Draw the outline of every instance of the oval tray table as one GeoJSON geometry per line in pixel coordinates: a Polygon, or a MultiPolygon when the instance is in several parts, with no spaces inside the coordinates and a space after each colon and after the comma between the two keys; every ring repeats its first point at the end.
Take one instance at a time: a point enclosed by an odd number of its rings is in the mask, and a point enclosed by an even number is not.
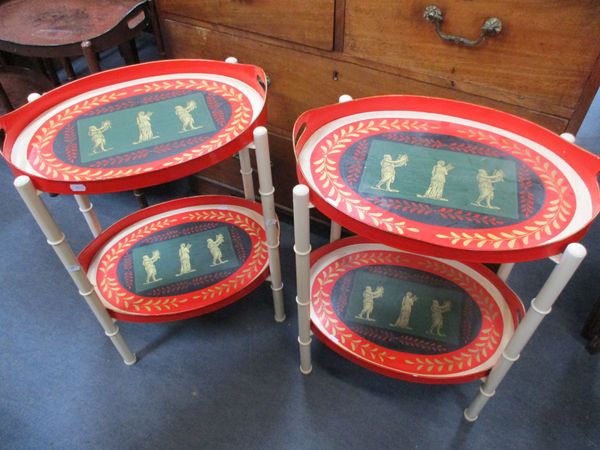
{"type": "Polygon", "coordinates": [[[385,375],[414,382],[435,383],[453,383],[474,380],[486,375],[497,360],[524,313],[523,305],[514,293],[492,272],[481,264],[467,264],[405,252],[380,244],[375,244],[361,237],[353,237],[340,240],[320,248],[311,254],[311,322],[314,333],[327,345],[339,354],[364,367],[385,375]]]}
{"type": "Polygon", "coordinates": [[[169,60],[124,67],[91,75],[50,91],[28,104],[0,118],[0,128],[5,131],[2,154],[16,176],[15,186],[85,300],[127,364],[132,364],[137,360],[123,339],[113,319],[143,322],[179,320],[213,311],[239,299],[254,289],[270,275],[276,322],[285,320],[279,252],[279,229],[275,212],[267,130],[262,126],[266,120],[266,75],[260,67],[238,64],[231,58],[225,62],[202,60],[169,60]],[[197,197],[164,203],[129,215],[103,232],[87,194],[98,194],[137,189],[185,177],[217,163],[239,152],[245,200],[222,196],[197,197]],[[95,238],[77,259],[37,191],[73,195],[95,238]],[[256,203],[249,146],[255,148],[261,204],[256,203]]]}
{"type": "Polygon", "coordinates": [[[332,349],[355,362],[381,374],[417,382],[452,383],[486,377],[479,394],[465,411],[465,418],[473,422],[519,354],[585,256],[585,248],[578,243],[600,210],[600,192],[597,179],[600,168],[600,158],[535,124],[506,113],[463,102],[416,96],[384,96],[352,100],[342,97],[340,103],[304,112],[295,123],[293,136],[299,184],[294,190],[295,242],[298,290],[300,370],[306,374],[311,371],[310,328],[332,349]],[[521,320],[522,303],[504,284],[515,262],[539,259],[551,256],[558,264],[521,320]],[[316,251],[310,268],[309,203],[333,220],[331,240],[337,240],[342,226],[362,237],[357,241],[344,239],[316,251]],[[479,263],[504,263],[496,276],[479,263]]]}
{"type": "Polygon", "coordinates": [[[16,175],[28,175],[39,189],[55,193],[102,193],[138,189],[185,177],[229,157],[252,142],[252,129],[265,123],[266,77],[262,69],[255,66],[203,60],[168,60],[141,64],[98,73],[59,87],[15,112],[0,117],[0,128],[7,131],[2,153],[16,175]]]}
{"type": "Polygon", "coordinates": [[[144,209],[128,216],[108,228],[82,251],[79,260],[91,281],[97,288],[101,301],[113,317],[122,320],[141,322],[153,322],[179,320],[207,313],[223,307],[253,291],[268,276],[268,254],[264,222],[259,204],[243,199],[225,196],[199,196],[170,201],[144,209]]]}
{"type": "Polygon", "coordinates": [[[311,202],[329,218],[357,233],[392,246],[425,254],[478,262],[515,262],[543,258],[560,253],[568,243],[578,241],[600,209],[600,194],[597,177],[600,167],[600,158],[568,142],[544,128],[509,114],[470,104],[443,99],[408,96],[387,96],[361,99],[311,110],[301,115],[294,126],[295,148],[299,181],[308,185],[311,191],[311,202]]]}

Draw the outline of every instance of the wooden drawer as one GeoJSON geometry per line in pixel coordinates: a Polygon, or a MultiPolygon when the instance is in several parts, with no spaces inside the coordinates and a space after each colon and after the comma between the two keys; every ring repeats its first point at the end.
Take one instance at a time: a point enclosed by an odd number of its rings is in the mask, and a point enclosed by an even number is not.
{"type": "Polygon", "coordinates": [[[334,6],[335,0],[313,0],[309,2],[304,2],[293,0],[254,0],[250,1],[230,0],[221,0],[217,2],[209,0],[158,0],[159,10],[163,13],[183,16],[189,18],[217,24],[264,35],[321,49],[328,50],[333,49],[334,23],[334,6]]]}
{"type": "Polygon", "coordinates": [[[344,50],[345,54],[403,69],[408,76],[431,77],[431,82],[450,85],[464,91],[567,117],[571,115],[576,106],[600,50],[600,2],[596,0],[523,0],[518,1],[470,0],[383,0],[375,2],[346,0],[344,50]],[[423,18],[423,11],[428,4],[435,4],[445,13],[441,31],[470,38],[478,37],[483,20],[493,16],[501,19],[504,27],[499,35],[488,39],[481,45],[471,48],[442,41],[435,33],[434,26],[423,18]]]}
{"type": "MultiPolygon", "coordinates": [[[[346,93],[356,98],[384,94],[409,94],[453,98],[489,106],[527,118],[557,132],[565,131],[567,119],[525,109],[518,106],[460,92],[450,88],[437,86],[314,54],[310,54],[268,43],[170,20],[163,20],[162,27],[166,40],[169,44],[169,54],[175,58],[205,58],[222,60],[229,56],[236,56],[241,63],[255,64],[263,67],[271,79],[267,100],[269,130],[280,136],[271,140],[274,184],[277,189],[276,201],[287,208],[291,208],[291,189],[296,184],[295,165],[291,142],[291,131],[294,122],[301,113],[309,109],[337,102],[339,95],[346,93]]],[[[200,173],[200,180],[208,178],[216,181],[224,187],[241,188],[238,161],[229,160],[200,173]]],[[[209,191],[203,182],[201,192],[215,192],[214,187],[209,191]]]]}

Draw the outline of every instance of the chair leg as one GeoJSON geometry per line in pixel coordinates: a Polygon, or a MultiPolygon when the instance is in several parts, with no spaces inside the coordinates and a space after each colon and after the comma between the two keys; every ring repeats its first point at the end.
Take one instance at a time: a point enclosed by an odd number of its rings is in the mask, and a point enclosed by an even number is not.
{"type": "Polygon", "coordinates": [[[76,79],[76,75],[74,71],[73,67],[69,58],[61,58],[61,63],[65,71],[66,77],[68,81],[71,81],[76,79]]]}
{"type": "Polygon", "coordinates": [[[92,45],[90,41],[83,41],[81,44],[82,51],[85,59],[88,65],[88,70],[89,68],[90,73],[96,73],[101,71],[100,62],[97,53],[93,50],[92,45]]]}
{"type": "Polygon", "coordinates": [[[135,41],[136,40],[132,39],[118,46],[120,53],[124,60],[127,65],[137,64],[140,62],[135,41]]]}
{"type": "Polygon", "coordinates": [[[154,0],[147,0],[148,4],[149,4],[148,13],[150,17],[151,24],[153,33],[155,37],[157,49],[161,59],[166,59],[166,53],[158,16],[156,9],[156,5],[154,0]]]}
{"type": "Polygon", "coordinates": [[[134,196],[136,199],[141,210],[142,209],[148,207],[148,201],[146,196],[143,190],[139,189],[137,189],[133,191],[134,196]]]}
{"type": "Polygon", "coordinates": [[[294,237],[295,244],[294,247],[296,267],[296,279],[297,295],[296,299],[298,310],[298,323],[299,337],[298,337],[300,356],[300,372],[306,375],[312,372],[311,353],[310,345],[312,341],[310,327],[310,255],[311,251],[310,238],[309,193],[308,187],[304,185],[296,185],[293,190],[294,237]]]}
{"type": "Polygon", "coordinates": [[[285,314],[283,296],[283,285],[281,273],[281,269],[279,249],[279,230],[277,224],[277,219],[275,214],[274,197],[275,190],[272,183],[272,176],[271,172],[267,130],[263,127],[257,127],[254,131],[254,143],[256,147],[256,154],[259,184],[259,190],[264,217],[269,257],[269,262],[271,282],[271,286],[274,304],[274,317],[277,322],[281,322],[285,320],[285,314]]]}
{"type": "Polygon", "coordinates": [[[532,300],[531,305],[522,321],[518,326],[513,336],[508,343],[500,359],[493,368],[485,381],[480,387],[480,392],[464,412],[465,419],[470,422],[477,420],[480,412],[491,397],[495,395],[495,391],[514,362],[518,360],[521,352],[545,316],[550,313],[552,306],[583,260],[586,255],[586,250],[581,244],[571,243],[563,254],[558,265],[554,269],[537,296],[532,300]]]}
{"type": "Polygon", "coordinates": [[[127,366],[136,363],[136,356],[130,350],[112,319],[102,304],[96,292],[94,287],[81,267],[65,237],[43,202],[39,197],[28,176],[20,176],[15,179],[14,184],[17,190],[51,246],[61,261],[77,287],[81,296],[83,297],[124,361],[127,366]]]}

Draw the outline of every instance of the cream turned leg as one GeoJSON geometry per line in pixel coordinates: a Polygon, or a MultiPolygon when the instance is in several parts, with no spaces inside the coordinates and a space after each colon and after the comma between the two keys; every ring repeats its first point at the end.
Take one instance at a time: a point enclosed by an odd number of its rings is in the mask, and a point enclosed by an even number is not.
{"type": "MultiPolygon", "coordinates": [[[[333,221],[331,221],[330,230],[330,242],[333,242],[340,239],[342,227],[337,223],[333,221]]],[[[352,100],[352,97],[348,95],[344,94],[339,97],[339,103],[343,103],[348,102],[352,100]]]]}
{"type": "Polygon", "coordinates": [[[497,274],[500,279],[505,282],[506,282],[515,265],[514,263],[503,263],[505,264],[501,264],[498,270],[497,274]]]}
{"type": "Polygon", "coordinates": [[[271,287],[273,294],[275,318],[276,322],[281,322],[285,320],[285,315],[283,297],[283,286],[281,274],[281,270],[279,250],[279,230],[277,224],[277,219],[275,214],[274,197],[274,189],[272,181],[267,129],[263,127],[257,127],[254,131],[254,142],[256,149],[256,154],[259,184],[259,190],[265,223],[269,256],[271,287]]]}
{"type": "Polygon", "coordinates": [[[80,211],[83,215],[94,237],[96,237],[101,233],[102,229],[96,214],[93,209],[93,205],[89,199],[88,195],[74,195],[76,201],[78,205],[80,211]]]}
{"type": "Polygon", "coordinates": [[[296,299],[298,310],[298,323],[299,335],[298,339],[300,352],[300,371],[304,374],[309,374],[312,370],[311,358],[310,307],[310,255],[311,251],[310,238],[309,205],[309,191],[307,186],[303,185],[296,185],[293,190],[294,230],[296,273],[297,295],[296,299]]]}
{"type": "Polygon", "coordinates": [[[580,243],[571,243],[561,257],[559,262],[536,297],[532,300],[531,305],[524,318],[515,331],[514,335],[508,343],[499,360],[485,381],[480,387],[480,392],[464,412],[464,417],[471,422],[477,420],[479,413],[494,394],[496,389],[514,362],[518,360],[521,352],[545,316],[550,313],[552,306],[586,255],[586,250],[580,243]]]}
{"type": "MultiPolygon", "coordinates": [[[[255,201],[255,196],[253,180],[252,175],[253,171],[251,166],[251,162],[249,148],[244,148],[238,152],[239,157],[240,161],[240,172],[242,176],[243,187],[244,191],[244,195],[246,199],[251,201],[255,201]]],[[[224,61],[228,63],[234,64],[238,63],[237,58],[233,57],[229,57],[224,61]]]]}
{"type": "Polygon", "coordinates": [[[133,365],[136,361],[136,356],[130,350],[120,333],[118,328],[102,304],[93,286],[87,276],[79,265],[78,261],[66,239],[43,202],[39,197],[29,178],[25,176],[19,176],[14,180],[14,185],[47,239],[48,244],[51,245],[79,290],[80,295],[84,298],[99,322],[127,365],[133,365]]]}

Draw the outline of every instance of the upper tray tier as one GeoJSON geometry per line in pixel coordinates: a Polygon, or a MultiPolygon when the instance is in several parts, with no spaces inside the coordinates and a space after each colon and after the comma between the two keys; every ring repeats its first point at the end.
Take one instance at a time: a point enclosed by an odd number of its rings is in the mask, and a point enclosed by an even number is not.
{"type": "Polygon", "coordinates": [[[113,316],[123,320],[143,322],[170,321],[201,315],[223,307],[244,296],[257,287],[268,276],[268,252],[263,218],[259,204],[242,199],[222,196],[201,196],[174,200],[146,208],[122,219],[103,232],[83,250],[79,257],[80,262],[95,286],[103,303],[113,316]]]}
{"type": "Polygon", "coordinates": [[[202,60],[169,60],[126,67],[95,74],[57,88],[31,103],[5,116],[0,117],[0,127],[7,132],[2,152],[15,173],[30,176],[38,189],[58,193],[102,193],[139,188],[158,184],[189,175],[229,157],[252,141],[252,129],[265,123],[266,77],[262,69],[254,66],[202,60]]]}
{"type": "Polygon", "coordinates": [[[307,111],[297,121],[293,130],[299,180],[309,186],[313,203],[329,217],[356,233],[396,247],[426,254],[471,261],[498,262],[516,262],[554,255],[561,252],[568,242],[579,240],[599,210],[600,200],[597,178],[600,167],[600,158],[568,142],[540,126],[511,115],[475,105],[443,99],[408,96],[385,96],[357,100],[307,111]]]}

